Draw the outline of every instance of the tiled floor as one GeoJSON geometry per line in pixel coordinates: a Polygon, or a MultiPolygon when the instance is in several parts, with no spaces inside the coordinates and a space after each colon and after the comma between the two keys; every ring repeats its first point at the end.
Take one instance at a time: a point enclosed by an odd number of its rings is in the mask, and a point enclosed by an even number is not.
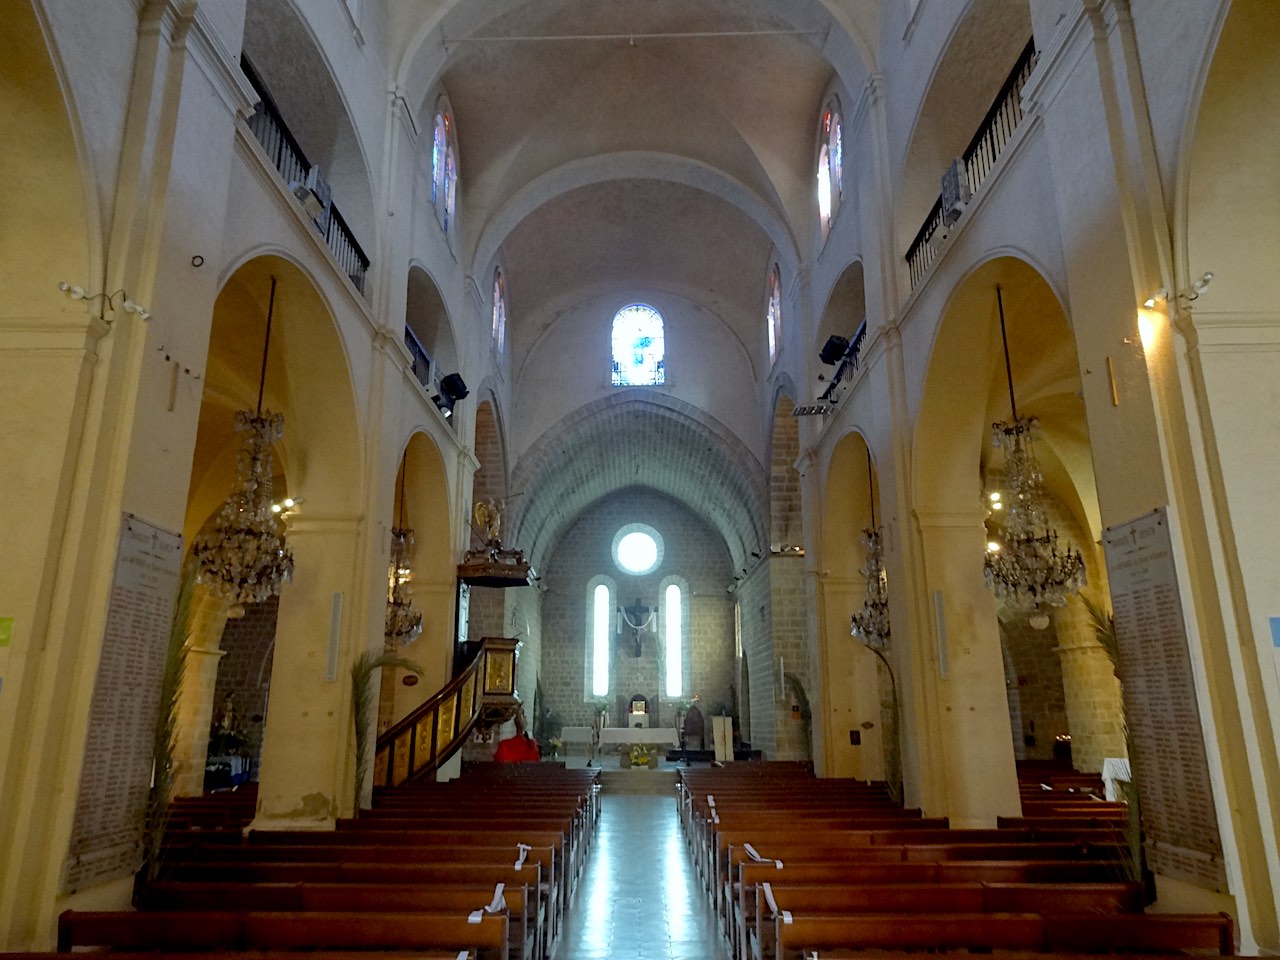
{"type": "Polygon", "coordinates": [[[574,902],[570,909],[555,960],[728,960],[728,952],[716,930],[715,920],[698,881],[680,830],[674,798],[669,796],[606,795],[601,798],[602,808],[597,834],[574,902]]]}

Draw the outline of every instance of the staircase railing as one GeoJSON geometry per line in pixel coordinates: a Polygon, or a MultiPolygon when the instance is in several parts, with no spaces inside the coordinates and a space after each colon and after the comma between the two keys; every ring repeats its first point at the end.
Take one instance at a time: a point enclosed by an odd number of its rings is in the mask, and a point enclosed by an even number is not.
{"type": "Polygon", "coordinates": [[[378,737],[374,762],[373,783],[375,787],[388,787],[431,776],[459,750],[486,713],[510,714],[508,707],[519,703],[514,688],[518,641],[500,638],[485,638],[476,657],[439,691],[411,713],[378,737]]]}

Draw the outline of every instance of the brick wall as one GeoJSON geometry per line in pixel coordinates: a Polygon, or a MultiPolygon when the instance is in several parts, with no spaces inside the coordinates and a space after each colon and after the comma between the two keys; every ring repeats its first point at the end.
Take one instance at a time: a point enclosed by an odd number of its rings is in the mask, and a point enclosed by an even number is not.
{"type": "MultiPolygon", "coordinates": [[[[666,577],[679,576],[687,583],[690,645],[685,657],[685,696],[698,692],[705,717],[732,707],[731,691],[734,649],[732,599],[726,590],[732,576],[731,561],[722,539],[702,520],[673,499],[643,488],[629,488],[605,498],[583,512],[566,532],[545,564],[541,608],[540,673],[547,702],[565,725],[588,725],[591,707],[586,700],[588,582],[604,574],[616,583],[615,602],[626,607],[638,598],[650,608],[659,602],[659,586],[666,577]],[[645,523],[657,530],[664,539],[664,559],[653,573],[638,577],[623,573],[612,560],[612,542],[619,529],[629,523],[645,523]]],[[[664,698],[658,703],[658,646],[654,633],[643,632],[641,657],[631,657],[630,631],[626,629],[624,642],[619,643],[611,623],[612,651],[611,703],[614,723],[621,721],[621,704],[634,693],[648,698],[662,725],[671,725],[676,706],[664,698]]]]}
{"type": "Polygon", "coordinates": [[[240,618],[227,620],[221,636],[220,647],[225,653],[219,664],[214,697],[213,724],[219,724],[229,696],[233,705],[237,731],[249,741],[246,751],[252,758],[254,771],[259,760],[271,673],[279,598],[272,597],[260,603],[245,604],[245,615],[240,618]]]}
{"type": "Polygon", "coordinates": [[[1026,615],[1000,620],[1001,641],[1006,645],[1014,675],[1005,678],[1016,698],[1017,717],[1011,713],[1011,726],[1016,756],[1029,759],[1051,759],[1056,735],[1069,733],[1064,694],[1062,669],[1057,650],[1058,638],[1052,624],[1047,630],[1037,631],[1028,624],[1026,615]]]}

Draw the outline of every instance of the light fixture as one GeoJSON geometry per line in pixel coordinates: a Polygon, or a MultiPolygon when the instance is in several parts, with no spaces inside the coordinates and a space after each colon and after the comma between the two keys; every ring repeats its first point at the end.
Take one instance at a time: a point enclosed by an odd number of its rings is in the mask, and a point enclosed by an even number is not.
{"type": "Polygon", "coordinates": [[[874,479],[869,448],[867,454],[867,468],[871,522],[869,528],[862,530],[862,542],[867,551],[861,572],[866,579],[866,593],[861,610],[853,613],[851,617],[851,635],[861,638],[864,644],[877,651],[888,646],[891,634],[887,593],[887,580],[883,559],[882,528],[876,525],[874,479]]]}
{"type": "Polygon", "coordinates": [[[271,443],[283,437],[284,415],[264,412],[262,407],[277,279],[272,276],[256,411],[236,411],[234,418],[235,431],[247,434],[237,460],[237,487],[224,502],[209,529],[196,537],[191,554],[197,565],[197,578],[214,596],[231,604],[229,617],[242,617],[245,603],[260,602],[280,593],[282,586],[290,581],[294,565],[292,552],[287,548],[280,514],[273,510],[271,443]]]}
{"type": "Polygon", "coordinates": [[[1161,288],[1156,291],[1144,301],[1143,306],[1148,309],[1154,309],[1158,303],[1167,301],[1170,292],[1165,288],[1161,288]]]}
{"type": "Polygon", "coordinates": [[[89,295],[82,286],[64,282],[58,282],[58,289],[73,300],[85,300],[90,302],[100,299],[105,301],[112,310],[121,309],[127,313],[136,315],[144,321],[150,320],[152,315],[147,309],[128,297],[126,291],[122,288],[109,294],[105,293],[89,295]],[[115,306],[115,297],[123,295],[120,309],[115,306]]]}
{"type": "Polygon", "coordinates": [[[446,419],[452,416],[454,404],[469,395],[468,389],[460,374],[454,373],[448,375],[441,379],[438,392],[431,398],[446,419]]]}
{"type": "Polygon", "coordinates": [[[992,424],[995,446],[1004,450],[1006,487],[1009,495],[1004,517],[1002,541],[994,551],[989,543],[984,562],[984,573],[987,584],[999,600],[1011,609],[1039,611],[1041,605],[1062,606],[1086,584],[1086,571],[1080,551],[1059,548],[1057,531],[1049,526],[1042,487],[1043,479],[1034,450],[1034,438],[1039,429],[1036,419],[1019,417],[1016,406],[1001,290],[998,284],[996,288],[1002,340],[1012,417],[1011,421],[992,424]]]}
{"type": "Polygon", "coordinates": [[[401,466],[398,500],[397,521],[391,530],[391,545],[388,578],[388,597],[385,624],[385,645],[392,650],[396,644],[404,646],[410,644],[420,636],[423,628],[423,615],[414,608],[405,586],[412,576],[410,554],[414,541],[413,529],[404,526],[404,487],[408,461],[406,457],[401,466]]]}

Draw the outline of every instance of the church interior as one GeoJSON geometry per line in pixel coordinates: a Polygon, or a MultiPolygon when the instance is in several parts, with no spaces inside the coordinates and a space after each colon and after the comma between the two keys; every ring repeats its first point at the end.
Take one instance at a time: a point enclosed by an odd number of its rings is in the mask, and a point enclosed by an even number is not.
{"type": "Polygon", "coordinates": [[[538,910],[509,894],[498,939],[534,958],[613,956],[573,912],[601,907],[644,930],[601,891],[624,888],[628,845],[660,847],[654,867],[706,885],[710,922],[663,901],[668,957],[781,958],[795,931],[751,933],[753,910],[722,883],[715,796],[787,820],[796,792],[878,825],[1053,834],[1035,811],[1073,809],[1141,862],[1139,918],[1214,916],[1225,954],[1280,955],[1280,309],[1269,285],[1280,249],[1280,12],[1274,0],[112,0],[18,0],[6,6],[0,228],[8,305],[0,308],[0,531],[0,951],[66,947],[59,915],[130,910],[151,869],[187,849],[162,828],[234,808],[246,844],[317,841],[450,804],[470,844],[491,805],[569,820],[538,910]],[[594,778],[649,766],[671,809],[663,821],[594,778]],[[518,723],[543,756],[517,773],[490,761],[518,723]],[[691,929],[716,945],[676,949],[691,929]]]}

